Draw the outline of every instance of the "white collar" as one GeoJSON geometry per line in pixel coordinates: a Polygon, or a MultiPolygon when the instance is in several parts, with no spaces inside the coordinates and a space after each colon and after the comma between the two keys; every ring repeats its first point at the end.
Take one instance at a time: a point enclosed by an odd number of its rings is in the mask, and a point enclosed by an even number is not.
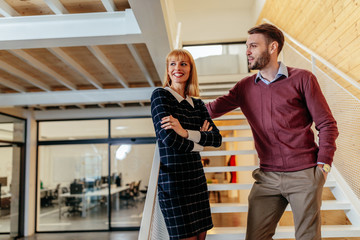
{"type": "Polygon", "coordinates": [[[169,87],[165,87],[165,89],[169,91],[177,100],[179,103],[184,100],[186,100],[194,109],[194,104],[192,98],[188,96],[187,95],[185,99],[179,94],[174,90],[169,87]]]}

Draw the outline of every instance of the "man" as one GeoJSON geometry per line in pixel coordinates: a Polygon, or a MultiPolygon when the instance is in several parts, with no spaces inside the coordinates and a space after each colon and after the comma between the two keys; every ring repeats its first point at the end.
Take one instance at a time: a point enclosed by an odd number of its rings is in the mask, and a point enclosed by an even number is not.
{"type": "Polygon", "coordinates": [[[331,166],[336,148],[335,143],[338,133],[336,122],[322,93],[315,76],[306,70],[287,67],[282,63],[277,61],[278,56],[283,47],[284,37],[281,31],[271,24],[261,24],[248,31],[247,49],[248,67],[253,70],[260,70],[257,74],[245,78],[240,81],[225,95],[208,104],[207,107],[211,117],[216,118],[240,106],[251,127],[257,152],[260,160],[260,168],[252,172],[255,182],[249,195],[249,207],[246,240],[265,240],[272,239],[277,225],[286,207],[290,202],[294,217],[296,240],[308,240],[321,239],[321,225],[320,212],[322,189],[331,166]],[[314,134],[311,128],[313,121],[319,133],[319,146],[315,143],[314,134]]]}

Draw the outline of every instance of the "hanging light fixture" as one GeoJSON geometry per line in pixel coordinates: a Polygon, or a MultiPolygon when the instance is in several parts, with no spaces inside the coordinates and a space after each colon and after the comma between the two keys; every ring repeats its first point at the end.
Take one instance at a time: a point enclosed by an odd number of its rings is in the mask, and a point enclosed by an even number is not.
{"type": "Polygon", "coordinates": [[[115,155],[117,160],[121,160],[125,159],[127,155],[131,150],[132,146],[129,144],[122,144],[124,145],[120,145],[118,149],[117,148],[116,153],[115,155]]]}

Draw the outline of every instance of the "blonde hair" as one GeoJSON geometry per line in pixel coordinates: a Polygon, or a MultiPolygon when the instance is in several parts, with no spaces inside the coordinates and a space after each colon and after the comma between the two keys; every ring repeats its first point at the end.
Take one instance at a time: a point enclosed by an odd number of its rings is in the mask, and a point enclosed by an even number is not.
{"type": "Polygon", "coordinates": [[[166,59],[166,63],[165,80],[163,86],[164,87],[170,87],[172,83],[170,78],[168,74],[168,68],[169,62],[171,58],[175,58],[177,60],[181,61],[187,58],[188,57],[189,58],[190,66],[190,74],[185,89],[185,95],[196,97],[200,96],[199,95],[199,89],[197,73],[195,62],[191,54],[187,50],[183,49],[176,49],[172,51],[167,55],[166,59]]]}

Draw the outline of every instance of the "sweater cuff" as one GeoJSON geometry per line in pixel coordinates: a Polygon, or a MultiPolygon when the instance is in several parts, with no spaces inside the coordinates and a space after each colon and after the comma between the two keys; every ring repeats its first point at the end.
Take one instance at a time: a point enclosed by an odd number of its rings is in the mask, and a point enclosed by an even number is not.
{"type": "Polygon", "coordinates": [[[319,164],[329,164],[331,167],[333,160],[333,159],[326,156],[318,156],[317,163],[317,164],[321,163],[319,164]]]}
{"type": "Polygon", "coordinates": [[[186,139],[193,141],[195,143],[199,143],[201,138],[201,136],[200,131],[191,130],[187,130],[188,132],[188,138],[186,139]]]}
{"type": "Polygon", "coordinates": [[[194,142],[194,147],[192,151],[193,152],[199,152],[203,150],[204,148],[204,147],[194,142]]]}

